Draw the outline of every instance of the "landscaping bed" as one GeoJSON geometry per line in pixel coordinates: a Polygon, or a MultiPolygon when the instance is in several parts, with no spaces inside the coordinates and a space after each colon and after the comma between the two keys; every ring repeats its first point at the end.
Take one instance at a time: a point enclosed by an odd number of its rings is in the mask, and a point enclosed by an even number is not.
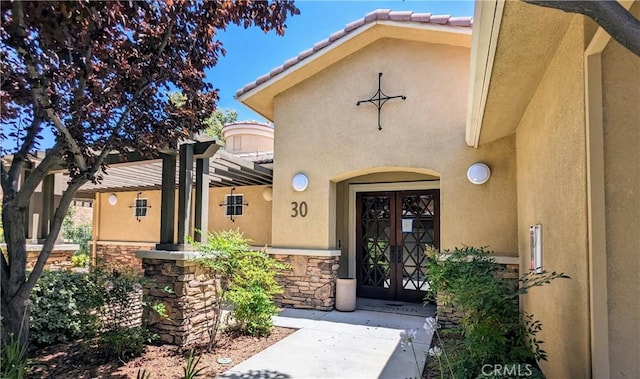
{"type": "MultiPolygon", "coordinates": [[[[144,370],[151,374],[150,379],[161,378],[181,378],[190,352],[182,351],[177,346],[163,345],[148,345],[142,355],[125,362],[118,359],[107,359],[105,354],[98,346],[97,340],[82,340],[69,343],[54,345],[34,352],[29,360],[28,378],[51,378],[66,377],[82,379],[87,378],[136,378],[138,371],[144,370]]],[[[214,377],[263,350],[294,332],[295,329],[275,327],[269,337],[253,337],[242,335],[232,332],[223,332],[219,334],[217,346],[213,352],[203,352],[199,367],[207,367],[202,373],[202,377],[214,377]],[[218,358],[232,358],[232,363],[224,365],[217,363],[218,358]]]]}

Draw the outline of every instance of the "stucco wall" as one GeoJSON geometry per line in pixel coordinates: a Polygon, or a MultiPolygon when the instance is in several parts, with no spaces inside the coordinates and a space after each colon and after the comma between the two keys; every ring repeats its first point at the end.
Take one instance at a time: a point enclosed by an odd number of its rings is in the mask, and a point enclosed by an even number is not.
{"type": "Polygon", "coordinates": [[[94,215],[98,220],[98,225],[94,224],[94,238],[99,240],[112,241],[153,242],[159,242],[160,232],[160,223],[161,193],[158,189],[154,191],[141,191],[140,198],[146,198],[148,207],[147,212],[147,217],[140,217],[140,221],[136,220],[134,209],[130,207],[135,205],[135,200],[139,191],[116,192],[117,202],[115,205],[109,205],[108,198],[111,193],[97,194],[96,203],[99,203],[99,208],[94,207],[94,209],[98,209],[94,215]]]}
{"type": "Polygon", "coordinates": [[[441,242],[445,249],[461,244],[486,245],[500,253],[515,255],[517,248],[515,228],[516,224],[515,161],[513,136],[476,150],[468,147],[464,143],[469,63],[469,52],[467,48],[383,39],[334,64],[276,97],[275,104],[275,149],[273,219],[273,246],[317,249],[337,249],[337,220],[345,219],[344,208],[335,206],[339,197],[337,183],[358,176],[377,172],[410,171],[439,177],[441,188],[441,242]],[[387,95],[406,95],[406,101],[392,99],[382,109],[382,131],[377,131],[377,110],[372,104],[355,105],[357,101],[371,97],[377,89],[378,72],[383,72],[382,89],[387,95]],[[465,176],[469,164],[484,160],[493,169],[493,176],[487,184],[480,186],[470,185],[465,176]],[[298,172],[306,173],[310,182],[307,191],[295,192],[291,187],[291,179],[298,172]],[[307,202],[308,212],[306,217],[292,217],[292,202],[307,202]]]}
{"type": "MultiPolygon", "coordinates": [[[[603,112],[605,175],[606,237],[609,322],[610,373],[612,378],[626,378],[640,376],[640,291],[640,214],[640,59],[614,41],[610,41],[602,54],[603,112]]],[[[636,4],[634,9],[636,17],[640,17],[640,4],[636,4]]]]}
{"type": "Polygon", "coordinates": [[[586,172],[583,57],[584,43],[582,17],[576,16],[570,26],[518,126],[516,137],[517,166],[518,242],[521,260],[521,273],[529,270],[529,226],[540,223],[543,230],[543,265],[546,270],[564,272],[572,277],[568,280],[559,280],[543,287],[535,288],[521,299],[523,311],[532,314],[544,324],[538,339],[546,341],[543,348],[549,353],[549,361],[540,364],[548,378],[588,378],[591,374],[589,356],[589,325],[586,172]]]}
{"type": "Polygon", "coordinates": [[[236,187],[234,195],[243,195],[244,201],[250,205],[243,207],[243,216],[234,216],[235,222],[232,222],[228,216],[224,216],[226,207],[218,205],[225,202],[225,196],[230,194],[230,188],[211,188],[209,196],[210,201],[209,212],[209,230],[219,230],[238,229],[244,233],[244,237],[250,239],[253,246],[263,246],[271,244],[271,231],[272,227],[271,218],[271,202],[264,199],[263,193],[267,186],[248,186],[246,187],[236,187]]]}
{"type": "MultiPolygon", "coordinates": [[[[108,200],[110,193],[97,194],[96,201],[99,205],[95,206],[94,239],[104,241],[141,242],[147,242],[158,243],[160,236],[160,225],[161,193],[160,189],[152,191],[142,191],[141,198],[147,198],[150,206],[146,217],[141,217],[139,223],[135,218],[132,206],[137,195],[138,191],[126,192],[116,192],[118,199],[116,205],[109,205],[108,200]]],[[[237,187],[233,194],[242,194],[249,205],[244,207],[244,215],[234,217],[236,221],[231,222],[229,217],[225,216],[225,208],[218,205],[225,202],[225,195],[230,194],[230,187],[209,189],[209,231],[217,230],[238,229],[244,233],[245,238],[251,239],[253,244],[260,246],[270,244],[271,232],[271,202],[264,200],[262,194],[266,186],[248,186],[246,187],[237,187]]]]}

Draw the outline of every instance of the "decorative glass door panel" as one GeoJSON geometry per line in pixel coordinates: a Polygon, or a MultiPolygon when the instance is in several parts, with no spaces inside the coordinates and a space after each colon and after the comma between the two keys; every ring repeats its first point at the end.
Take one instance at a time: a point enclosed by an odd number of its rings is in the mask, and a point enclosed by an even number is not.
{"type": "Polygon", "coordinates": [[[357,244],[356,255],[358,287],[358,296],[392,300],[421,301],[427,288],[425,260],[425,245],[439,246],[439,190],[425,191],[411,191],[364,193],[357,193],[357,228],[356,232],[357,244]]]}

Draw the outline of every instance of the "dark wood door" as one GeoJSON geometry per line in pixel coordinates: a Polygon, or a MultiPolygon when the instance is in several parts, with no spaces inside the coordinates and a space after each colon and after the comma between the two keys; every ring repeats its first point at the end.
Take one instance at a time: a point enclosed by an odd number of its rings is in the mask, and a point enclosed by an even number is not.
{"type": "Polygon", "coordinates": [[[392,300],[413,301],[418,302],[422,300],[427,289],[425,259],[425,248],[427,244],[439,248],[439,190],[423,190],[419,191],[401,191],[358,193],[356,200],[356,257],[358,285],[357,296],[392,300]]]}

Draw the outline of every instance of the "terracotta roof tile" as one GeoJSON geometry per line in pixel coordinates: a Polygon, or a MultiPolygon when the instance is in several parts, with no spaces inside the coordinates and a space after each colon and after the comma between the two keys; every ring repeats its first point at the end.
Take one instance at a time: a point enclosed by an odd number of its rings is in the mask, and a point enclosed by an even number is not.
{"type": "Polygon", "coordinates": [[[413,13],[411,16],[411,21],[416,22],[421,22],[425,23],[429,22],[432,15],[431,13],[413,13]]]}
{"type": "Polygon", "coordinates": [[[334,42],[336,40],[341,38],[347,34],[348,33],[344,30],[341,30],[334,33],[329,36],[329,40],[330,42],[334,42]]]}
{"type": "Polygon", "coordinates": [[[345,29],[345,32],[349,32],[365,24],[365,22],[366,22],[364,18],[357,20],[350,23],[346,25],[345,29]]]}
{"type": "Polygon", "coordinates": [[[450,25],[457,26],[462,26],[467,27],[472,26],[473,21],[471,17],[451,17],[449,20],[448,24],[450,25]]]}
{"type": "Polygon", "coordinates": [[[389,19],[393,21],[411,21],[411,15],[414,13],[411,11],[391,11],[393,12],[389,12],[389,19]]]}
{"type": "Polygon", "coordinates": [[[324,40],[317,43],[313,46],[314,51],[317,51],[322,49],[330,44],[329,38],[324,40]]]}
{"type": "Polygon", "coordinates": [[[313,48],[306,50],[302,52],[298,55],[298,59],[301,60],[302,60],[310,56],[315,52],[313,48]]]}
{"type": "Polygon", "coordinates": [[[453,26],[460,27],[471,27],[473,23],[472,17],[451,17],[448,15],[433,15],[430,13],[416,13],[409,11],[392,11],[389,9],[378,9],[367,14],[362,18],[347,24],[345,28],[332,34],[328,38],[317,43],[310,49],[305,50],[295,57],[288,60],[281,65],[273,69],[267,74],[260,77],[255,81],[246,85],[235,93],[237,98],[255,88],[259,85],[280,74],[289,68],[312,56],[316,53],[324,49],[354,31],[365,25],[376,21],[387,20],[402,22],[427,23],[453,26]]]}
{"type": "Polygon", "coordinates": [[[450,18],[450,16],[448,15],[432,15],[429,22],[431,23],[440,24],[447,24],[450,18]]]}

